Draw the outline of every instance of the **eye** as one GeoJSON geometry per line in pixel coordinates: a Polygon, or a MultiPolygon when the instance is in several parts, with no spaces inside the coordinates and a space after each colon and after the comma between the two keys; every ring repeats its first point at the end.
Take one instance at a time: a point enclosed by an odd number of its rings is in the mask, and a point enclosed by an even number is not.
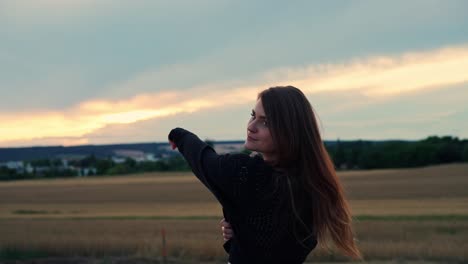
{"type": "Polygon", "coordinates": [[[251,119],[253,119],[255,118],[255,113],[253,111],[250,113],[251,119]]]}
{"type": "Polygon", "coordinates": [[[262,122],[262,126],[263,125],[267,127],[268,126],[268,122],[265,120],[266,121],[262,122]]]}

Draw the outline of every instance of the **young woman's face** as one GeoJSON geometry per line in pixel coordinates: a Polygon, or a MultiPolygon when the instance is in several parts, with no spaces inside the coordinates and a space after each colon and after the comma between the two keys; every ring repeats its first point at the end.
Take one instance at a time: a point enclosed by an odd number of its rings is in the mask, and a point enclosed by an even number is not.
{"type": "Polygon", "coordinates": [[[247,128],[247,137],[246,141],[244,145],[246,149],[262,153],[265,159],[274,157],[275,152],[275,148],[273,142],[268,125],[268,121],[265,114],[261,99],[258,99],[254,109],[252,110],[251,117],[248,123],[247,128]]]}

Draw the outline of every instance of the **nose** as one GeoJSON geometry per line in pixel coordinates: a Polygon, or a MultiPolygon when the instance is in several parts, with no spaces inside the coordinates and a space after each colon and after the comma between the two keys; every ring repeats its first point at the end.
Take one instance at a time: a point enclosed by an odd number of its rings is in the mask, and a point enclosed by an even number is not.
{"type": "Polygon", "coordinates": [[[257,132],[257,128],[254,121],[250,121],[248,124],[247,129],[249,132],[253,133],[257,132]]]}

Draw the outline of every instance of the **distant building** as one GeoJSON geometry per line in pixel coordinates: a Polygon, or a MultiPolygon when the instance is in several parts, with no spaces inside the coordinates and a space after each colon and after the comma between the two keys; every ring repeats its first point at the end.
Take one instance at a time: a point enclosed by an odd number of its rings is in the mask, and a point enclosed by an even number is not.
{"type": "Polygon", "coordinates": [[[62,164],[63,167],[67,169],[69,168],[73,169],[73,166],[70,165],[71,163],[79,161],[84,159],[88,156],[87,155],[73,154],[59,154],[61,155],[57,155],[56,158],[61,160],[62,164]]]}
{"type": "Polygon", "coordinates": [[[14,170],[18,173],[23,173],[27,172],[28,173],[32,173],[34,169],[33,169],[29,163],[26,164],[22,161],[10,161],[6,162],[0,163],[0,167],[5,167],[11,170],[14,170]]]}
{"type": "Polygon", "coordinates": [[[122,157],[118,157],[114,156],[111,158],[113,162],[117,164],[124,163],[126,159],[127,158],[122,157]]]}
{"type": "Polygon", "coordinates": [[[78,171],[78,177],[83,177],[91,175],[96,175],[97,173],[97,169],[93,167],[89,167],[91,168],[80,168],[76,171],[78,171]]]}
{"type": "Polygon", "coordinates": [[[145,154],[146,156],[146,161],[157,161],[161,159],[155,157],[155,154],[151,153],[147,153],[145,154]]]}
{"type": "Polygon", "coordinates": [[[219,154],[231,153],[236,152],[241,152],[243,149],[244,151],[244,142],[223,143],[220,143],[214,142],[214,147],[215,151],[219,154]]]}
{"type": "Polygon", "coordinates": [[[9,161],[4,163],[3,162],[3,166],[7,167],[8,169],[19,170],[24,168],[24,164],[23,161],[9,161]]]}
{"type": "Polygon", "coordinates": [[[129,158],[135,160],[136,162],[149,161],[156,161],[158,160],[153,153],[146,153],[142,151],[136,150],[116,150],[114,151],[115,155],[112,159],[115,163],[121,163],[125,161],[125,159],[129,158]]]}
{"type": "Polygon", "coordinates": [[[32,167],[30,163],[27,163],[24,169],[25,172],[30,174],[34,172],[34,168],[32,167]]]}

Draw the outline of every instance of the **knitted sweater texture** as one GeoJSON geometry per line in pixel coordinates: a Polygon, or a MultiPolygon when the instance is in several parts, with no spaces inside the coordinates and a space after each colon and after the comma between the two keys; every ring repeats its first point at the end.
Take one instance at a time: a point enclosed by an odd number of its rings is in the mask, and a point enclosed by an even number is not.
{"type": "Polygon", "coordinates": [[[207,144],[201,140],[194,134],[181,128],[176,128],[170,132],[169,139],[173,141],[192,169],[197,178],[209,189],[222,206],[225,219],[231,224],[235,236],[224,244],[224,248],[229,254],[229,262],[233,264],[246,263],[286,263],[290,264],[303,263],[308,254],[316,247],[317,241],[313,235],[300,242],[294,232],[294,219],[290,204],[288,191],[282,173],[270,166],[259,156],[252,157],[244,154],[231,154],[219,155],[207,144]]]}

